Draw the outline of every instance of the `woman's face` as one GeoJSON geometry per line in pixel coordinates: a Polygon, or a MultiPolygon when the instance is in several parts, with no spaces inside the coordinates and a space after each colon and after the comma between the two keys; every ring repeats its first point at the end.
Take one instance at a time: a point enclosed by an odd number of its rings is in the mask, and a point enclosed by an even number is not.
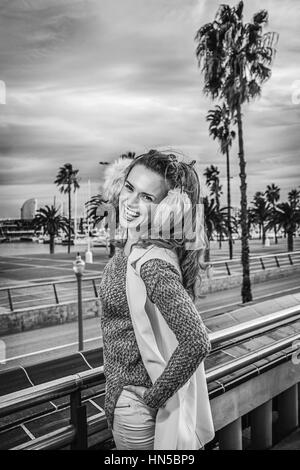
{"type": "Polygon", "coordinates": [[[134,228],[141,224],[147,224],[150,216],[154,211],[156,205],[160,203],[166,196],[169,188],[163,177],[155,172],[147,168],[141,164],[137,164],[132,169],[126,179],[119,198],[119,219],[122,226],[129,229],[134,228]]]}

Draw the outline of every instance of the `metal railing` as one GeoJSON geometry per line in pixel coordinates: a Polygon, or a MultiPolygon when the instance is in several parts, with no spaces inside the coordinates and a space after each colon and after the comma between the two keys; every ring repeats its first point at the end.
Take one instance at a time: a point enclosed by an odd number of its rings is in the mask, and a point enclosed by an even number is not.
{"type": "MultiPolygon", "coordinates": [[[[12,286],[0,287],[0,306],[4,304],[4,299],[1,299],[1,294],[3,293],[7,295],[8,305],[11,312],[15,311],[19,308],[28,308],[33,307],[36,302],[38,307],[42,305],[47,306],[55,304],[59,304],[76,299],[76,278],[53,281],[39,282],[36,284],[24,284],[12,286]],[[72,287],[63,290],[65,291],[59,292],[59,287],[67,286],[68,284],[72,287]],[[42,288],[50,288],[51,292],[46,292],[46,289],[40,289],[42,288]]],[[[99,283],[102,275],[83,277],[82,281],[86,298],[83,300],[89,300],[93,298],[98,298],[97,282],[99,283]]]]}
{"type": "MultiPolygon", "coordinates": [[[[300,251],[293,251],[295,252],[276,253],[259,256],[250,256],[249,260],[250,264],[250,270],[259,269],[265,270],[267,268],[282,268],[287,266],[300,265],[300,251]]],[[[235,258],[231,260],[225,260],[215,261],[210,263],[214,268],[224,267],[228,276],[232,275],[233,268],[237,268],[241,267],[241,263],[240,258],[235,258]]]]}
{"type": "Polygon", "coordinates": [[[103,383],[104,379],[103,366],[97,368],[79,373],[59,379],[6,395],[0,399],[0,418],[8,415],[61,397],[70,396],[70,424],[60,429],[34,440],[18,446],[14,449],[49,449],[70,444],[72,449],[78,449],[87,448],[87,441],[88,433],[87,428],[89,423],[90,429],[90,434],[98,431],[97,421],[99,421],[99,416],[105,418],[103,413],[88,420],[86,414],[86,407],[82,404],[81,395],[81,391],[88,387],[103,383]]]}
{"type": "MultiPolygon", "coordinates": [[[[19,309],[30,308],[36,306],[47,306],[64,303],[76,299],[76,280],[74,276],[73,278],[49,282],[40,282],[36,284],[26,284],[11,286],[0,287],[0,307],[6,305],[12,313],[19,309]],[[68,285],[72,286],[59,292],[59,288],[68,285]],[[49,288],[48,292],[40,287],[49,288]]],[[[263,270],[270,267],[274,268],[300,265],[300,251],[293,252],[281,253],[250,257],[250,269],[254,270],[257,268],[263,270]]],[[[101,273],[96,276],[83,277],[83,291],[85,295],[85,300],[90,300],[98,297],[97,286],[101,279],[101,273]]],[[[210,263],[212,267],[217,269],[225,267],[226,271],[226,275],[231,276],[234,272],[241,273],[241,264],[240,259],[214,261],[210,263]]]]}
{"type": "MultiPolygon", "coordinates": [[[[0,402],[0,418],[36,405],[65,396],[70,395],[70,424],[60,429],[14,448],[15,449],[41,449],[60,448],[70,444],[72,449],[86,448],[88,444],[88,435],[107,428],[106,420],[104,415],[91,417],[87,419],[85,407],[81,400],[81,390],[104,382],[103,366],[100,367],[36,386],[3,396],[0,402]]],[[[243,337],[248,334],[270,331],[280,325],[294,322],[300,318],[300,306],[295,306],[278,311],[264,317],[252,320],[233,327],[227,328],[221,331],[209,334],[211,342],[214,346],[227,341],[243,337]]],[[[294,342],[300,339],[300,332],[283,339],[275,340],[273,344],[264,346],[256,351],[235,359],[223,365],[211,368],[206,371],[207,383],[212,382],[256,362],[261,359],[291,347],[294,342]]],[[[110,434],[108,430],[105,434],[108,438],[110,434]]]]}

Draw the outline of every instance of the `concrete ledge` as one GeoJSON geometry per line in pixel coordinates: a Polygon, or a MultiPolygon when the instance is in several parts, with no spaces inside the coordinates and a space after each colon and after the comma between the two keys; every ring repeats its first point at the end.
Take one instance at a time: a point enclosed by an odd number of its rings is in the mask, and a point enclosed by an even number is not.
{"type": "Polygon", "coordinates": [[[242,384],[211,400],[213,420],[216,432],[237,419],[270,400],[294,385],[300,382],[300,364],[293,364],[292,359],[242,384]]]}
{"type": "MultiPolygon", "coordinates": [[[[200,286],[197,291],[199,295],[225,290],[242,285],[242,275],[238,275],[234,275],[226,276],[218,278],[213,278],[210,280],[206,278],[203,279],[200,286]]],[[[300,265],[295,266],[291,266],[283,268],[275,268],[262,270],[258,272],[251,274],[250,275],[251,282],[254,284],[274,279],[278,279],[286,277],[296,272],[300,272],[300,265]]]]}
{"type": "MultiPolygon", "coordinates": [[[[28,308],[8,313],[0,313],[0,336],[11,334],[54,325],[76,321],[78,316],[78,307],[77,302],[65,302],[67,303],[41,306],[34,308],[28,308]]],[[[100,315],[101,307],[100,299],[88,299],[83,302],[83,312],[84,318],[96,317],[100,315]]]]}

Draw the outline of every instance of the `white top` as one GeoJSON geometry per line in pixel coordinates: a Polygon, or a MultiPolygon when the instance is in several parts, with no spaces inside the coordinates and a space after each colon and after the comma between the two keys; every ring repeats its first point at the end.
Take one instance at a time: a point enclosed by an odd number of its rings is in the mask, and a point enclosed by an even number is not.
{"type": "MultiPolygon", "coordinates": [[[[154,258],[161,259],[174,265],[181,276],[177,255],[169,250],[152,245],[146,249],[134,247],[128,258],[127,266],[126,287],[127,300],[138,346],[146,369],[153,383],[161,375],[178,343],[174,334],[167,324],[156,305],[148,299],[145,285],[140,276],[140,269],[143,263],[154,258]]],[[[156,418],[156,423],[154,445],[154,450],[197,450],[213,439],[214,431],[203,360],[196,371],[190,378],[166,403],[164,407],[159,408],[156,418]]]]}

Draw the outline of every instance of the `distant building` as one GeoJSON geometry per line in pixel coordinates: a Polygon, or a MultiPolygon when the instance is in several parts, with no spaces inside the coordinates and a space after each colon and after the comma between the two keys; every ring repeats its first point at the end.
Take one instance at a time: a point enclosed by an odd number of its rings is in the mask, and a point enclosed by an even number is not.
{"type": "Polygon", "coordinates": [[[31,220],[35,217],[37,209],[37,200],[36,198],[32,198],[25,201],[21,209],[21,219],[24,220],[31,220]]]}

